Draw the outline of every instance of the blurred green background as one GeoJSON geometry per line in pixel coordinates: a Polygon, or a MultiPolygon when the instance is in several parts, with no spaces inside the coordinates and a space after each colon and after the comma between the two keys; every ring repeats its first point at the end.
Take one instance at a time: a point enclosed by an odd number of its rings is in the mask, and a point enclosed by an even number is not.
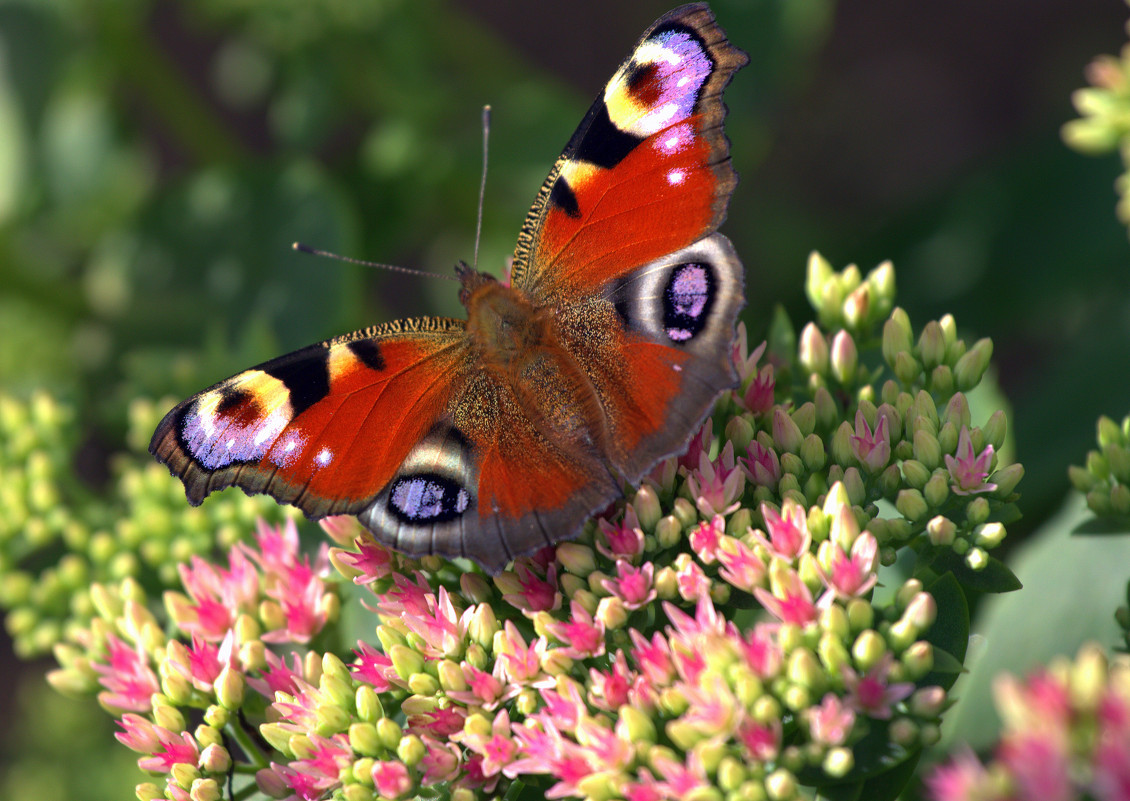
{"type": "MultiPolygon", "coordinates": [[[[399,316],[460,311],[451,285],[319,260],[289,250],[295,240],[363,258],[448,273],[457,259],[472,257],[480,162],[480,107],[494,106],[480,266],[500,272],[535,191],[589,103],[644,28],[672,6],[665,2],[547,4],[494,0],[159,0],[7,0],[0,3],[0,388],[20,396],[41,387],[77,406],[85,437],[77,465],[94,487],[105,478],[107,458],[121,447],[128,401],[137,395],[183,397],[249,365],[317,340],[399,316]]],[[[1117,160],[1083,158],[1061,144],[1058,127],[1074,116],[1068,99],[1092,56],[1121,48],[1128,8],[1116,0],[954,0],[942,4],[895,0],[720,0],[712,5],[729,38],[752,56],[726,93],[733,157],[741,178],[725,227],[748,266],[750,336],[759,336],[775,303],[804,322],[803,271],[808,252],[817,248],[837,266],[895,261],[902,304],[916,326],[949,311],[965,337],[993,337],[1000,384],[1013,405],[1016,457],[1025,464],[1021,524],[1010,528],[1009,544],[1021,541],[1056,514],[1069,491],[1064,470],[1093,444],[1095,416],[1130,412],[1130,247],[1114,213],[1117,160]]],[[[49,701],[37,690],[44,665],[19,665],[5,645],[0,657],[0,717],[6,724],[4,782],[59,761],[59,730],[92,727],[75,702],[49,701]]],[[[127,771],[112,782],[125,798],[136,778],[127,771]]],[[[1066,576],[1057,597],[1076,597],[1066,576]]]]}

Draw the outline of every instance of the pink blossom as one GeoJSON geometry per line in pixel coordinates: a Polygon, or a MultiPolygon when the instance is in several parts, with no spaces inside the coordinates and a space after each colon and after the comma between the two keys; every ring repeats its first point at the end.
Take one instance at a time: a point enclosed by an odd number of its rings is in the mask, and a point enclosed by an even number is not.
{"type": "Polygon", "coordinates": [[[809,708],[805,713],[813,742],[823,745],[836,746],[844,744],[854,725],[855,713],[843,703],[842,699],[832,693],[827,693],[820,704],[809,708]]]}
{"type": "Polygon", "coordinates": [[[752,353],[748,352],[748,341],[746,328],[744,322],[739,322],[735,338],[732,345],[731,358],[738,372],[739,380],[744,383],[746,379],[755,373],[758,362],[767,348],[767,341],[761,341],[752,353]]]}
{"type": "Polygon", "coordinates": [[[718,552],[718,559],[723,567],[719,572],[719,577],[738,589],[751,594],[756,586],[760,586],[763,582],[767,569],[761,558],[741,540],[728,537],[718,552]]]}
{"type": "Polygon", "coordinates": [[[888,421],[886,415],[879,415],[877,425],[873,433],[862,411],[857,409],[855,420],[855,433],[850,439],[852,452],[861,465],[874,474],[886,467],[890,460],[891,451],[888,421]]]}
{"type": "Polygon", "coordinates": [[[557,564],[549,564],[544,571],[544,578],[540,576],[532,569],[528,560],[518,559],[513,568],[520,590],[516,592],[508,592],[502,596],[503,600],[524,612],[552,611],[559,608],[562,601],[556,578],[557,564]]]}
{"type": "Polygon", "coordinates": [[[590,687],[588,695],[589,702],[596,708],[611,712],[615,712],[629,701],[629,692],[632,688],[633,676],[623,651],[618,651],[609,671],[590,668],[590,687]]]}
{"type": "Polygon", "coordinates": [[[842,669],[845,685],[848,691],[847,702],[848,707],[855,711],[877,719],[889,719],[892,714],[891,706],[908,697],[915,690],[915,684],[907,682],[888,684],[887,678],[893,662],[893,656],[888,652],[862,678],[851,668],[846,666],[842,669]]]}
{"type": "Polygon", "coordinates": [[[689,544],[691,549],[703,564],[712,565],[716,558],[718,545],[725,534],[725,521],[722,515],[712,515],[710,521],[701,521],[689,535],[689,544]]]}
{"type": "Polygon", "coordinates": [[[198,765],[199,747],[189,732],[178,733],[152,723],[140,716],[130,715],[124,717],[119,723],[125,731],[114,735],[118,740],[131,749],[149,755],[138,760],[138,766],[143,770],[161,773],[167,773],[176,764],[198,765]]]}
{"type": "Polygon", "coordinates": [[[753,593],[765,609],[782,623],[796,625],[802,627],[815,622],[818,616],[818,610],[807,587],[794,570],[788,570],[779,586],[772,592],[760,587],[754,588],[753,593]]]}
{"type": "Polygon", "coordinates": [[[728,441],[716,460],[712,461],[704,454],[700,458],[698,468],[687,475],[687,486],[701,514],[706,518],[718,514],[726,515],[738,509],[745,484],[745,474],[735,462],[733,443],[728,441]]]}
{"type": "Polygon", "coordinates": [[[304,799],[314,800],[323,797],[326,791],[338,784],[341,772],[351,766],[355,757],[345,734],[338,734],[328,738],[311,732],[307,735],[310,743],[304,750],[304,758],[293,760],[289,765],[290,770],[285,775],[288,785],[304,799]]]}
{"type": "Polygon", "coordinates": [[[989,443],[979,455],[975,455],[970,433],[967,427],[963,426],[960,433],[957,449],[954,457],[948,454],[944,457],[947,469],[953,481],[951,488],[956,494],[963,495],[990,492],[996,489],[997,485],[987,482],[994,451],[993,446],[989,443]]]}
{"type": "Polygon", "coordinates": [[[453,780],[458,776],[460,765],[460,750],[455,746],[449,743],[441,741],[427,734],[422,734],[421,741],[425,744],[426,751],[417,766],[421,773],[421,785],[428,785],[453,780]]]}
{"type": "Polygon", "coordinates": [[[537,637],[528,646],[514,622],[509,620],[504,623],[503,630],[496,635],[495,644],[496,659],[506,680],[527,687],[553,686],[554,680],[542,670],[542,661],[548,649],[548,643],[545,637],[537,637]]]}
{"type": "Polygon", "coordinates": [[[743,744],[748,752],[750,759],[761,762],[768,762],[776,759],[779,754],[782,734],[782,727],[780,721],[774,720],[768,724],[761,724],[751,720],[746,720],[741,723],[736,732],[736,739],[743,744]]]}
{"type": "Polygon", "coordinates": [[[644,635],[634,629],[630,629],[629,634],[633,642],[632,657],[642,675],[651,683],[657,686],[666,686],[674,676],[674,666],[672,662],[670,648],[666,639],[658,632],[653,633],[651,641],[647,640],[644,635]]]}
{"type": "Polygon", "coordinates": [[[774,449],[766,446],[756,439],[750,442],[747,451],[748,457],[742,460],[748,471],[754,485],[763,486],[775,491],[782,474],[778,456],[774,449]]]}
{"type": "Polygon", "coordinates": [[[356,658],[351,668],[351,674],[355,680],[364,682],[370,685],[378,692],[385,692],[393,686],[405,686],[404,680],[399,677],[394,668],[391,660],[386,654],[363,641],[358,641],[358,647],[354,652],[356,658]]]}
{"type": "MultiPolygon", "coordinates": [[[[229,553],[229,570],[211,564],[194,555],[189,563],[177,566],[181,581],[192,602],[177,609],[172,614],[179,628],[189,634],[197,634],[211,641],[218,641],[227,633],[240,613],[255,613],[260,599],[259,575],[254,565],[240,549],[236,548],[229,553]]],[[[167,604],[178,596],[167,596],[167,604]]]]}
{"type": "Polygon", "coordinates": [[[644,544],[644,535],[638,521],[638,517],[633,507],[627,506],[623,520],[617,524],[611,524],[603,518],[597,519],[598,529],[603,536],[603,543],[598,539],[596,547],[599,552],[611,559],[627,558],[631,562],[643,552],[644,544]]]}
{"type": "Polygon", "coordinates": [[[957,754],[951,762],[935,769],[924,781],[932,801],[971,801],[975,798],[983,797],[980,790],[988,785],[988,773],[976,756],[968,747],[959,747],[957,754]]]}
{"type": "Polygon", "coordinates": [[[678,465],[689,471],[695,469],[700,463],[701,457],[708,454],[714,439],[713,432],[713,422],[711,418],[707,418],[691,438],[684,453],[677,458],[678,465]]]}
{"type": "Polygon", "coordinates": [[[998,748],[997,757],[1010,770],[1019,801],[1073,801],[1078,797],[1071,784],[1069,756],[1063,744],[1055,738],[1033,733],[1018,734],[1014,733],[1004,739],[998,748]]]}
{"type": "Polygon", "coordinates": [[[808,552],[811,544],[811,535],[807,526],[807,512],[801,505],[791,499],[786,499],[779,514],[773,507],[765,503],[761,504],[760,510],[768,532],[768,539],[759,531],[754,531],[754,537],[772,554],[790,563],[795,563],[801,554],[808,552]]]}
{"type": "Polygon", "coordinates": [[[578,600],[571,601],[571,615],[569,621],[552,623],[547,626],[551,634],[566,645],[564,653],[571,658],[580,659],[601,656],[605,651],[605,628],[603,623],[593,617],[578,600]]]}
{"type": "Polygon", "coordinates": [[[638,610],[648,605],[658,596],[654,584],[654,566],[650,561],[637,568],[621,558],[616,561],[617,578],[603,580],[602,585],[608,592],[620,599],[627,610],[638,610]]]}
{"type": "Polygon", "coordinates": [[[630,766],[635,755],[635,748],[629,740],[621,737],[614,731],[609,729],[591,717],[585,716],[578,724],[576,731],[577,742],[584,750],[593,772],[606,771],[621,771],[630,766]]]}
{"type": "Polygon", "coordinates": [[[764,680],[774,678],[779,672],[783,659],[782,652],[774,637],[775,625],[770,623],[758,623],[753,629],[742,636],[739,645],[750,667],[758,677],[764,680]]]}
{"type": "Polygon", "coordinates": [[[462,662],[460,667],[469,689],[461,691],[457,690],[451,690],[447,693],[451,698],[469,706],[478,706],[489,711],[496,708],[506,695],[506,687],[497,677],[466,662],[462,662]]]}
{"type": "Polygon", "coordinates": [[[113,710],[147,712],[151,709],[151,696],[160,691],[160,684],[156,675],[149,665],[149,659],[141,645],[132,647],[113,634],[106,636],[106,661],[92,659],[91,666],[99,675],[99,683],[106,689],[98,695],[100,703],[113,710]]]}
{"type": "Polygon", "coordinates": [[[474,606],[461,612],[455,607],[450,594],[445,587],[441,586],[435,595],[429,594],[426,599],[429,610],[422,613],[406,612],[401,615],[401,620],[406,627],[420,637],[421,641],[417,647],[420,652],[429,658],[441,658],[460,655],[465,648],[467,637],[467,629],[474,611],[474,606]]]}
{"type": "MultiPolygon", "coordinates": [[[[340,551],[337,558],[345,565],[357,570],[359,574],[353,579],[354,583],[361,585],[370,584],[391,574],[396,564],[396,556],[391,550],[377,542],[370,536],[358,536],[354,543],[357,552],[340,551]]],[[[324,527],[326,520],[338,518],[327,518],[321,521],[324,527]]]]}
{"type": "Polygon", "coordinates": [[[866,595],[877,582],[877,565],[878,543],[874,536],[865,531],[856,538],[851,547],[851,556],[847,555],[838,543],[831,543],[831,564],[827,573],[822,569],[818,569],[819,574],[828,589],[828,593],[821,599],[821,605],[826,607],[836,598],[845,600],[866,595]]]}
{"type": "Polygon", "coordinates": [[[681,690],[688,703],[688,708],[679,719],[706,737],[730,738],[744,718],[743,707],[731,690],[725,679],[717,671],[703,674],[697,683],[683,686],[681,690]]]}
{"type": "Polygon", "coordinates": [[[504,709],[497,713],[492,723],[490,735],[464,733],[459,739],[471,751],[481,757],[481,770],[484,776],[491,777],[501,773],[502,769],[513,762],[518,753],[519,743],[512,735],[509,713],[504,709]]]}
{"type": "Polygon", "coordinates": [[[398,761],[377,761],[373,762],[371,773],[374,788],[385,798],[396,799],[405,795],[414,787],[406,766],[398,761]]]}
{"type": "Polygon", "coordinates": [[[468,712],[464,708],[457,705],[446,707],[437,707],[419,714],[409,716],[407,722],[409,730],[422,735],[427,734],[443,740],[462,730],[468,712]]]}
{"type": "Polygon", "coordinates": [[[668,798],[677,799],[683,799],[699,788],[705,788],[710,786],[706,772],[700,760],[696,758],[693,753],[688,755],[686,763],[681,763],[661,755],[652,758],[652,763],[664,779],[656,784],[668,798]]]}
{"type": "MultiPolygon", "coordinates": [[[[696,601],[704,597],[708,597],[712,585],[710,580],[699,565],[689,558],[681,560],[677,558],[675,563],[676,571],[676,584],[680,597],[688,601],[696,601]]],[[[681,558],[686,554],[680,554],[681,558]]]]}

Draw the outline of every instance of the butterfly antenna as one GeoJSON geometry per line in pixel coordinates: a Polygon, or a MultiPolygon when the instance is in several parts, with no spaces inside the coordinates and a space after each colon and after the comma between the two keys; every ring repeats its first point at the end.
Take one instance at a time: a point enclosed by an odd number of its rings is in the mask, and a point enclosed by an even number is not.
{"type": "Polygon", "coordinates": [[[407,274],[422,276],[432,278],[440,278],[448,280],[459,280],[453,276],[439,273],[435,273],[394,265],[379,263],[347,257],[331,252],[311,247],[299,242],[294,242],[292,246],[295,251],[316,255],[350,263],[407,274]]]}
{"type": "Polygon", "coordinates": [[[485,104],[482,111],[483,147],[482,170],[478,208],[473,264],[476,270],[480,245],[488,162],[491,107],[485,104]]]}

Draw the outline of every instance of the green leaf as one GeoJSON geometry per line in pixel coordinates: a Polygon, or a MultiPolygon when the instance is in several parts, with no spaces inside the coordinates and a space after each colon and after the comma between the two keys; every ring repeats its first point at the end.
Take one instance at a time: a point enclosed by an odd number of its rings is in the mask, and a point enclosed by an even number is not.
{"type": "Polygon", "coordinates": [[[1126,517],[1096,517],[1083,521],[1071,530],[1071,535],[1082,535],[1091,536],[1098,535],[1105,536],[1130,534],[1130,521],[1126,517]]]}
{"type": "Polygon", "coordinates": [[[948,549],[939,552],[930,565],[931,569],[939,573],[947,572],[953,575],[962,586],[980,592],[998,594],[1011,592],[1021,589],[1023,585],[1009,567],[999,560],[990,556],[987,565],[981,570],[973,570],[966,563],[963,557],[948,549]]]}

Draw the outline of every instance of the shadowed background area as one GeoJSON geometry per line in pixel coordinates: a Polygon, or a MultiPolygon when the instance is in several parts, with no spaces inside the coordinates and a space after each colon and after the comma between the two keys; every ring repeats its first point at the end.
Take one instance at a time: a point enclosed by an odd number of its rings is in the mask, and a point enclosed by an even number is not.
{"type": "MultiPolygon", "coordinates": [[[[500,0],[194,2],[131,0],[104,14],[97,3],[0,2],[0,387],[20,395],[42,387],[77,406],[86,436],[78,467],[96,491],[121,443],[128,401],[137,395],[183,397],[254,363],[327,337],[399,316],[462,313],[450,283],[366,270],[293,253],[294,239],[353,256],[445,273],[472,254],[480,166],[480,107],[494,106],[480,267],[501,272],[535,191],[592,99],[646,25],[672,7],[666,3],[572,2],[568,8],[500,0]]],[[[1114,0],[907,3],[894,0],[721,0],[711,5],[729,38],[752,56],[726,93],[733,158],[741,178],[724,228],[748,267],[750,337],[760,337],[776,303],[802,324],[808,317],[802,283],[807,254],[818,249],[837,267],[895,261],[901,304],[917,326],[948,311],[966,338],[993,337],[1001,387],[1012,405],[1016,458],[1025,463],[1022,522],[1008,531],[1018,541],[1056,511],[1067,492],[1066,464],[1081,462],[1101,412],[1119,418],[1128,411],[1125,365],[1130,362],[1130,278],[1126,232],[1114,219],[1116,159],[1086,159],[1063,146],[1058,127],[1075,115],[1068,100],[1093,55],[1121,48],[1128,9],[1114,0]]],[[[40,678],[0,685],[0,714],[12,721],[44,716],[15,698],[40,678]]],[[[32,736],[0,785],[14,791],[36,766],[32,736]]],[[[6,651],[0,673],[13,676],[18,666],[6,651]]]]}

